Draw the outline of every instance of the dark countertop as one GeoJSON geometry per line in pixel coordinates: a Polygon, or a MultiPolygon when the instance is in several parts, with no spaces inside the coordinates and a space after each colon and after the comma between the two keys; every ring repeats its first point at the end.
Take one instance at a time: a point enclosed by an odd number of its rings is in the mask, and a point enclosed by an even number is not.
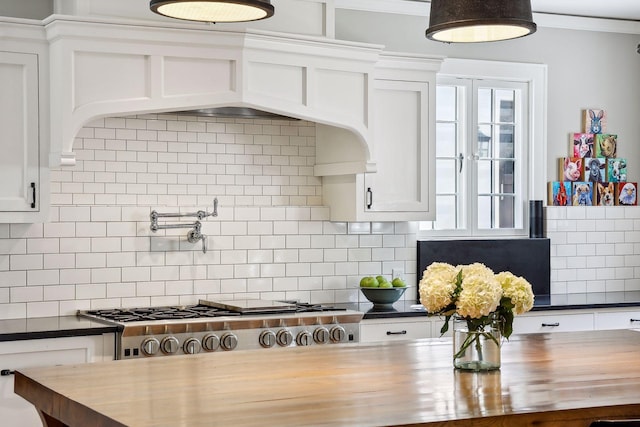
{"type": "MultiPolygon", "coordinates": [[[[540,311],[585,309],[617,308],[628,307],[640,307],[640,291],[627,291],[622,292],[585,293],[550,295],[536,295],[533,311],[540,311]]],[[[363,303],[337,304],[338,306],[364,312],[364,319],[395,318],[422,316],[427,315],[424,307],[414,300],[399,300],[390,307],[379,308],[368,302],[363,303]]]]}
{"type": "MultiPolygon", "coordinates": [[[[108,324],[75,316],[61,316],[55,317],[0,320],[0,342],[32,339],[53,338],[76,336],[98,335],[118,331],[118,326],[108,324]]],[[[546,311],[557,310],[615,308],[628,307],[640,307],[640,291],[628,291],[626,292],[590,293],[536,296],[535,304],[532,311],[546,311]]],[[[345,308],[363,312],[365,319],[400,318],[423,316],[427,315],[423,306],[413,300],[401,300],[388,307],[381,308],[373,307],[373,303],[349,303],[335,304],[336,307],[345,308]]]]}
{"type": "Polygon", "coordinates": [[[36,339],[79,336],[100,335],[104,333],[117,332],[119,327],[75,316],[61,316],[59,317],[53,317],[0,320],[0,342],[5,341],[12,341],[36,339]]]}

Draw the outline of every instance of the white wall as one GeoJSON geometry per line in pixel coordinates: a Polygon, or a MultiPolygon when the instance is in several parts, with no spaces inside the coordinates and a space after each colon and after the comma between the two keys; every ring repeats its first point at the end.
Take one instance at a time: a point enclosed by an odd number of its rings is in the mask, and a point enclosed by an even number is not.
{"type": "Polygon", "coordinates": [[[557,169],[557,158],[567,156],[569,148],[569,134],[581,130],[581,111],[585,108],[604,108],[608,113],[609,130],[619,135],[619,156],[629,158],[629,180],[640,181],[640,146],[637,142],[640,129],[640,56],[636,51],[640,35],[570,30],[541,27],[531,36],[509,41],[475,44],[445,44],[428,40],[424,35],[428,23],[426,17],[345,10],[336,10],[336,38],[341,39],[382,44],[389,50],[443,55],[449,57],[548,64],[547,181],[556,179],[557,169]]]}
{"type": "Polygon", "coordinates": [[[14,17],[19,18],[36,19],[41,20],[47,17],[53,13],[53,0],[3,0],[0,4],[0,16],[14,17]]]}

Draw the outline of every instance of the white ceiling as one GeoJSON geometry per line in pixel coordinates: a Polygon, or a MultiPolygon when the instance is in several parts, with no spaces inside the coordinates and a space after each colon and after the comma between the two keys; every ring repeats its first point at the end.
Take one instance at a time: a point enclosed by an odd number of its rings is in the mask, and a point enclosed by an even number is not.
{"type": "Polygon", "coordinates": [[[567,15],[630,20],[640,21],[640,0],[539,0],[531,0],[532,10],[539,13],[547,13],[567,15]]]}

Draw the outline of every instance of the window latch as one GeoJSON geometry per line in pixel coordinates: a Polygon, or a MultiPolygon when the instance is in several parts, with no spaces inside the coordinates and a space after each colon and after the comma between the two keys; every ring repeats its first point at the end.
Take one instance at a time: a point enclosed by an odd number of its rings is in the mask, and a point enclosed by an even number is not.
{"type": "Polygon", "coordinates": [[[464,156],[462,153],[459,153],[458,159],[459,161],[459,173],[461,173],[462,172],[464,156]]]}

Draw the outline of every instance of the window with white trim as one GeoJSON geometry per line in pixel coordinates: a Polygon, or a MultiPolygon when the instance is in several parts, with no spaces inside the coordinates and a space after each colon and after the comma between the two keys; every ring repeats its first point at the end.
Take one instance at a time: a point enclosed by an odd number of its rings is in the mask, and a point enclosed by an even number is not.
{"type": "MultiPolygon", "coordinates": [[[[543,146],[540,154],[532,148],[532,120],[544,109],[534,108],[533,84],[535,79],[541,80],[538,96],[543,97],[537,102],[544,102],[544,83],[546,76],[546,67],[519,63],[526,72],[509,76],[514,64],[507,64],[506,72],[496,72],[497,76],[489,76],[483,68],[484,74],[470,75],[467,68],[464,75],[439,75],[437,86],[436,112],[436,221],[420,223],[421,236],[439,235],[466,236],[524,235],[528,233],[527,202],[538,194],[532,184],[535,176],[544,181],[544,174],[535,171],[534,165],[542,164],[546,151],[543,146]]],[[[490,67],[496,68],[501,63],[491,63],[490,67]]],[[[487,61],[477,61],[485,66],[487,61]]],[[[476,61],[457,60],[466,63],[476,61]]]]}

